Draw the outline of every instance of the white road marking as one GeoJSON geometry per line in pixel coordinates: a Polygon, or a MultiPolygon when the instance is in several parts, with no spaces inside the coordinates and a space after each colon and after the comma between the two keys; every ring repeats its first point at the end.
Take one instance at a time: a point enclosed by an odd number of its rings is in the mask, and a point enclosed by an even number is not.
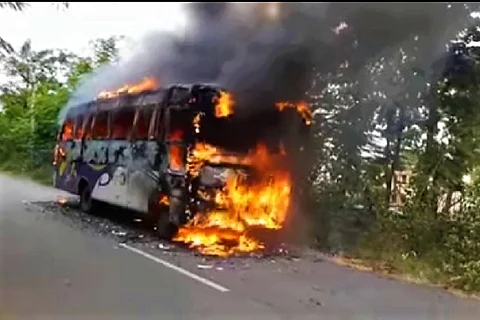
{"type": "Polygon", "coordinates": [[[230,290],[212,281],[197,275],[193,273],[171,263],[140,250],[123,243],[122,242],[119,246],[131,251],[151,260],[160,264],[175,271],[212,288],[217,290],[221,292],[229,292],[230,290]]]}

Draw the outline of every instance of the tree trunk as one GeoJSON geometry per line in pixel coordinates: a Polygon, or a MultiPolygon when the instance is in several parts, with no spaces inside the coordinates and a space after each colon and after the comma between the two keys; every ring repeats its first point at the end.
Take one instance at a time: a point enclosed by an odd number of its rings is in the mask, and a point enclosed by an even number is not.
{"type": "Polygon", "coordinates": [[[385,137],[386,135],[386,145],[384,150],[385,164],[385,174],[386,192],[385,199],[387,208],[389,207],[391,199],[392,191],[392,181],[394,174],[392,170],[392,142],[393,144],[392,138],[392,134],[394,126],[394,110],[387,111],[386,119],[387,125],[386,132],[385,137]]]}

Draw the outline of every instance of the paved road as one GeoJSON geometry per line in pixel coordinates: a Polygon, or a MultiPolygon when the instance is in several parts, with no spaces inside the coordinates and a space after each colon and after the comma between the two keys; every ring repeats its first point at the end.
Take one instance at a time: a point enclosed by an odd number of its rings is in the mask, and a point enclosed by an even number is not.
{"type": "Polygon", "coordinates": [[[480,319],[480,302],[458,298],[437,290],[380,278],[370,274],[358,272],[307,256],[296,259],[279,258],[262,260],[250,259],[212,262],[189,253],[173,254],[169,251],[138,244],[122,245],[111,238],[75,228],[60,219],[53,219],[38,207],[26,204],[25,201],[51,201],[62,192],[26,181],[0,176],[0,319],[228,319],[480,319]]]}

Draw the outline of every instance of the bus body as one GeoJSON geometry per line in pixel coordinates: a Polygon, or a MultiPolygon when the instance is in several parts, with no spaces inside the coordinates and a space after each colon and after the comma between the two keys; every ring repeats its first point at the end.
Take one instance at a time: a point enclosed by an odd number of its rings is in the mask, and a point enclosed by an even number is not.
{"type": "Polygon", "coordinates": [[[54,152],[54,164],[55,168],[53,182],[55,187],[80,196],[80,203],[83,211],[91,211],[96,202],[100,201],[146,214],[154,218],[159,234],[165,237],[171,237],[177,227],[189,221],[190,204],[199,204],[193,193],[198,189],[198,184],[215,187],[225,182],[228,170],[246,170],[237,166],[205,166],[196,178],[189,176],[186,160],[192,145],[200,140],[224,147],[235,143],[238,147],[235,152],[241,152],[251,146],[259,135],[254,129],[269,127],[264,123],[253,123],[245,130],[248,134],[240,132],[240,124],[236,127],[229,118],[220,119],[215,116],[215,101],[223,91],[215,86],[198,84],[198,85],[176,85],[143,93],[123,95],[114,98],[100,99],[73,107],[68,111],[57,136],[57,142],[54,152]],[[195,131],[195,117],[201,114],[204,122],[201,134],[195,131]]]}

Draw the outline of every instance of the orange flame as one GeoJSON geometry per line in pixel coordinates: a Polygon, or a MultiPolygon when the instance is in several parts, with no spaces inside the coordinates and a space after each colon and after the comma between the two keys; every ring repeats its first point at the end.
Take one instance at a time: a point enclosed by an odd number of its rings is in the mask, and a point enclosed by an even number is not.
{"type": "Polygon", "coordinates": [[[140,93],[146,91],[154,90],[159,87],[159,82],[155,78],[151,77],[147,77],[143,79],[143,80],[136,84],[127,84],[115,90],[111,91],[101,91],[96,98],[101,99],[108,99],[116,97],[122,94],[131,94],[140,93]]]}
{"type": "Polygon", "coordinates": [[[162,195],[159,199],[159,204],[162,204],[168,206],[169,204],[169,200],[167,196],[166,195],[162,195]]]}
{"type": "Polygon", "coordinates": [[[174,144],[180,142],[181,142],[183,137],[183,131],[181,130],[175,130],[170,134],[169,138],[169,142],[174,143],[169,146],[170,166],[171,170],[182,170],[184,166],[184,147],[180,145],[174,144]]]}
{"type": "Polygon", "coordinates": [[[287,102],[280,102],[276,103],[276,106],[280,112],[288,108],[292,108],[296,110],[304,120],[306,125],[308,126],[312,124],[313,120],[313,114],[308,105],[305,101],[302,101],[297,103],[287,102]]]}
{"type": "Polygon", "coordinates": [[[234,111],[233,107],[234,105],[233,95],[224,91],[220,91],[220,96],[215,99],[215,116],[219,118],[223,117],[227,117],[231,115],[234,111]]]}
{"type": "Polygon", "coordinates": [[[194,130],[196,134],[200,133],[200,125],[202,113],[198,113],[194,118],[193,120],[193,124],[194,130]]]}
{"type": "Polygon", "coordinates": [[[58,205],[65,205],[68,201],[68,200],[64,198],[59,198],[61,199],[57,199],[56,202],[58,205]]]}
{"type": "Polygon", "coordinates": [[[214,162],[229,162],[253,165],[260,176],[255,183],[247,182],[239,172],[229,176],[225,187],[214,195],[213,200],[218,208],[205,214],[200,213],[189,223],[180,229],[173,241],[187,243],[190,248],[194,248],[204,254],[224,257],[232,254],[249,252],[262,249],[265,245],[247,233],[254,227],[277,230],[281,228],[286,218],[290,202],[291,184],[291,178],[288,171],[277,169],[277,162],[274,156],[270,154],[265,146],[261,145],[244,157],[236,157],[229,155],[222,155],[222,151],[212,146],[204,144],[198,144],[191,154],[189,161],[198,164],[189,170],[195,171],[203,161],[214,162]]]}
{"type": "Polygon", "coordinates": [[[64,141],[70,140],[73,138],[73,134],[74,122],[71,120],[67,120],[66,122],[65,120],[63,131],[61,136],[61,140],[64,141]]]}
{"type": "Polygon", "coordinates": [[[54,166],[58,164],[60,162],[64,160],[66,156],[66,152],[62,146],[58,144],[56,144],[54,149],[53,158],[53,164],[54,166]]]}
{"type": "MultiPolygon", "coordinates": [[[[242,156],[228,154],[221,150],[211,145],[203,143],[197,143],[191,154],[192,154],[192,159],[191,157],[190,162],[201,163],[221,164],[223,163],[227,164],[246,165],[251,165],[254,160],[250,155],[242,156]]],[[[192,171],[193,176],[194,175],[192,171]]]]}

